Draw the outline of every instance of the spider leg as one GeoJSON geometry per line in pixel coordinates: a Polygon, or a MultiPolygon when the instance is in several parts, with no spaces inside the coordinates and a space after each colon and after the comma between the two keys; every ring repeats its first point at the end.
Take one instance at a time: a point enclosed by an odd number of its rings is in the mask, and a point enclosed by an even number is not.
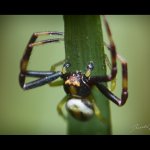
{"type": "MultiPolygon", "coordinates": [[[[126,100],[128,96],[128,74],[127,70],[128,72],[127,64],[126,60],[119,54],[117,52],[117,59],[121,62],[122,68],[122,95],[121,99],[123,99],[123,101],[126,101],[126,100]]],[[[110,46],[105,43],[105,45],[109,50],[112,48],[108,47],[110,46]]],[[[124,104],[125,102],[122,103],[124,104]]]]}
{"type": "Polygon", "coordinates": [[[32,81],[28,83],[25,83],[25,76],[24,74],[20,74],[19,78],[20,84],[21,87],[26,90],[38,87],[53,81],[54,80],[55,80],[63,74],[59,71],[60,72],[56,72],[52,74],[47,76],[46,74],[46,76],[36,80],[32,81]],[[24,80],[22,80],[23,78],[24,80]]]}
{"type": "Polygon", "coordinates": [[[60,66],[61,65],[65,62],[65,59],[56,63],[51,66],[50,71],[56,71],[56,67],[60,66]]]}
{"type": "Polygon", "coordinates": [[[121,98],[119,98],[112,93],[112,92],[107,89],[107,87],[106,87],[102,84],[101,83],[97,83],[96,85],[101,92],[108,98],[116,104],[120,106],[124,105],[128,97],[128,79],[127,66],[127,62],[118,54],[117,53],[117,58],[121,61],[122,67],[122,79],[123,77],[122,82],[122,91],[121,98]]]}
{"type": "Polygon", "coordinates": [[[59,103],[57,106],[57,111],[60,116],[64,119],[66,120],[66,117],[63,113],[62,108],[67,101],[69,97],[67,94],[59,103]]]}
{"type": "Polygon", "coordinates": [[[102,115],[100,110],[96,104],[95,99],[94,100],[93,95],[91,99],[90,97],[90,100],[92,103],[94,110],[94,112],[96,116],[99,120],[102,120],[102,115]]]}
{"type": "Polygon", "coordinates": [[[106,120],[102,115],[100,110],[96,104],[93,94],[92,96],[92,93],[89,97],[89,99],[93,106],[95,116],[101,121],[105,123],[106,123],[106,120]]]}
{"type": "MultiPolygon", "coordinates": [[[[56,71],[56,67],[57,67],[63,64],[66,60],[65,59],[63,60],[58,62],[52,65],[50,70],[52,71],[56,71]]],[[[61,80],[51,83],[49,83],[49,86],[59,86],[63,84],[64,82],[62,79],[61,80]]],[[[66,63],[63,65],[62,72],[64,75],[67,71],[67,68],[71,65],[67,63],[66,63]]]]}
{"type": "Polygon", "coordinates": [[[104,18],[104,22],[108,36],[109,41],[110,45],[109,43],[111,58],[111,62],[112,66],[110,75],[101,76],[97,76],[91,77],[90,82],[92,84],[94,84],[98,82],[105,82],[113,80],[116,76],[117,72],[116,56],[117,56],[115,45],[113,40],[112,37],[111,31],[108,23],[105,16],[102,18],[104,18]]]}
{"type": "MultiPolygon", "coordinates": [[[[107,55],[105,53],[105,62],[109,69],[111,70],[112,68],[112,66],[107,55]]],[[[110,90],[113,91],[114,91],[114,90],[116,87],[116,77],[112,80],[111,81],[110,90]]]]}
{"type": "Polygon", "coordinates": [[[27,71],[27,68],[28,64],[31,54],[33,47],[34,46],[44,44],[48,43],[55,42],[62,40],[61,38],[58,38],[46,40],[39,42],[35,42],[38,37],[42,35],[63,35],[63,33],[61,32],[36,32],[35,34],[34,32],[30,39],[28,43],[22,58],[20,64],[20,69],[19,80],[20,86],[24,89],[29,89],[37,87],[52,81],[53,80],[61,76],[61,72],[54,72],[48,71],[50,72],[34,71],[27,71]],[[26,76],[37,77],[43,77],[43,78],[33,81],[29,83],[25,84],[25,80],[26,76]]]}
{"type": "Polygon", "coordinates": [[[54,34],[58,35],[62,35],[62,32],[36,32],[38,33],[33,33],[33,34],[30,39],[28,43],[22,58],[21,60],[20,67],[21,73],[25,73],[27,68],[30,57],[33,47],[33,46],[38,45],[37,43],[38,43],[39,43],[39,46],[41,43],[44,44],[54,42],[60,41],[60,40],[59,38],[55,39],[46,40],[42,42],[37,42],[35,42],[37,38],[39,37],[37,36],[43,35],[47,35],[49,34],[56,35],[54,34]],[[33,44],[35,43],[37,44],[33,44]]]}
{"type": "Polygon", "coordinates": [[[90,82],[92,83],[90,84],[95,84],[100,91],[108,98],[116,104],[120,106],[124,105],[128,97],[128,79],[127,66],[127,62],[118,54],[117,54],[114,42],[113,41],[110,29],[107,21],[105,15],[104,17],[104,21],[106,28],[110,44],[108,45],[105,43],[104,43],[105,45],[109,50],[111,54],[112,67],[111,71],[111,75],[103,76],[99,76],[91,77],[90,82]],[[116,76],[117,70],[117,66],[116,61],[117,57],[121,62],[122,66],[122,91],[121,98],[119,98],[116,96],[104,86],[101,82],[105,82],[113,80],[116,76]]]}
{"type": "MultiPolygon", "coordinates": [[[[56,63],[51,66],[50,71],[56,71],[56,67],[57,67],[61,65],[65,62],[65,60],[61,60],[63,61],[60,61],[56,63]]],[[[50,81],[49,86],[59,86],[63,84],[63,80],[58,80],[60,81],[57,81],[53,83],[52,84],[50,81]]]]}
{"type": "Polygon", "coordinates": [[[53,38],[55,39],[51,39],[43,40],[29,44],[29,47],[32,47],[42,45],[48,43],[56,42],[63,41],[65,39],[63,38],[53,38]]]}
{"type": "Polygon", "coordinates": [[[126,61],[121,55],[117,54],[117,58],[120,60],[122,67],[122,100],[125,101],[126,101],[126,100],[128,96],[128,73],[127,62],[126,61]]]}
{"type": "Polygon", "coordinates": [[[65,34],[63,32],[53,31],[47,31],[45,32],[35,32],[34,35],[38,37],[38,36],[47,35],[56,35],[61,36],[65,34]]]}
{"type": "Polygon", "coordinates": [[[28,71],[24,74],[27,76],[32,77],[44,77],[49,76],[55,73],[54,71],[28,71]]]}
{"type": "Polygon", "coordinates": [[[110,91],[108,90],[110,89],[106,89],[108,88],[101,83],[97,83],[96,85],[97,87],[106,97],[119,106],[120,106],[124,105],[127,99],[128,95],[128,93],[123,92],[121,98],[119,98],[116,96],[110,91]]]}

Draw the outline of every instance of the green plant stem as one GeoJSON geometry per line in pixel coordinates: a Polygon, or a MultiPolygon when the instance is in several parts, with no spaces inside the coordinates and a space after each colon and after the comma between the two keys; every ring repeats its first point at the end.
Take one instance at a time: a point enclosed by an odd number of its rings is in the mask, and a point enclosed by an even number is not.
{"type": "MultiPolygon", "coordinates": [[[[65,33],[65,50],[66,60],[71,63],[71,67],[68,70],[72,72],[78,70],[85,72],[86,67],[89,62],[93,60],[95,69],[92,71],[92,75],[105,75],[106,73],[105,59],[104,48],[102,32],[100,16],[96,15],[65,15],[64,17],[65,33]]],[[[92,87],[92,93],[94,96],[96,103],[100,109],[102,114],[107,121],[107,123],[103,123],[95,117],[94,117],[89,121],[85,122],[81,122],[69,116],[68,123],[68,134],[111,134],[110,113],[109,104],[108,99],[107,99],[100,93],[96,87],[92,87]]]]}

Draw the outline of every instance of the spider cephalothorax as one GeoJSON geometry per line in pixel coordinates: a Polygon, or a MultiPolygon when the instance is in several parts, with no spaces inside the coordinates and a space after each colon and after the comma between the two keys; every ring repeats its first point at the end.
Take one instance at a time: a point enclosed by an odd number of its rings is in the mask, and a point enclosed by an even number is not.
{"type": "Polygon", "coordinates": [[[52,66],[51,71],[33,71],[27,70],[28,63],[30,58],[33,47],[36,46],[48,43],[58,42],[64,40],[64,38],[55,38],[36,42],[37,38],[42,35],[52,35],[63,36],[63,32],[40,32],[34,33],[31,37],[21,60],[20,67],[19,82],[21,87],[25,90],[35,88],[41,86],[45,84],[49,84],[53,81],[59,78],[63,79],[63,84],[66,95],[58,105],[57,108],[58,113],[63,117],[64,117],[62,110],[62,106],[66,103],[66,108],[73,117],[79,120],[87,120],[91,118],[95,114],[100,120],[100,111],[96,104],[94,99],[91,94],[91,87],[96,86],[99,90],[102,93],[110,100],[119,106],[124,105],[128,97],[128,82],[127,63],[116,51],[115,45],[113,41],[111,31],[104,15],[104,22],[106,27],[107,35],[108,33],[109,44],[103,43],[108,49],[110,53],[111,58],[111,62],[109,66],[111,70],[110,75],[98,76],[91,76],[91,72],[94,67],[93,61],[90,61],[85,72],[85,73],[77,71],[73,72],[67,72],[67,68],[70,67],[70,64],[63,61],[59,62],[52,66]],[[114,95],[107,87],[103,85],[103,82],[113,81],[115,79],[117,72],[117,65],[116,61],[117,59],[121,62],[122,68],[122,89],[121,98],[114,95]],[[40,78],[29,83],[25,83],[26,76],[40,78]],[[55,67],[63,63],[64,63],[62,71],[55,71],[55,67]]]}
{"type": "Polygon", "coordinates": [[[82,74],[80,73],[82,72],[78,72],[74,73],[71,73],[70,75],[70,72],[67,76],[67,77],[64,82],[64,88],[66,92],[67,93],[72,95],[76,95],[84,97],[85,96],[89,95],[90,93],[90,87],[88,83],[88,78],[84,76],[86,75],[82,74]]]}

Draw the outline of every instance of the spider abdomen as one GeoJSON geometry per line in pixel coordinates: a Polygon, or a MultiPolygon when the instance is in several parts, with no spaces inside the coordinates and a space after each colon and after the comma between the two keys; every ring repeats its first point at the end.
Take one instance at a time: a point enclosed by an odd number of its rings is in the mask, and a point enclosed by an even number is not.
{"type": "Polygon", "coordinates": [[[70,98],[66,104],[66,107],[69,112],[72,116],[78,120],[82,121],[86,121],[88,120],[93,116],[94,112],[93,106],[91,102],[87,99],[71,98],[71,100],[70,98]]]}

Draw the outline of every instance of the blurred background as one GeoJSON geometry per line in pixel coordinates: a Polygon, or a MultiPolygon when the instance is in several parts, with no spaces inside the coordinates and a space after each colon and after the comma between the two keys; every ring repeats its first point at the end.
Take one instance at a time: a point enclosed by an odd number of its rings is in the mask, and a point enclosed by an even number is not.
{"type": "MultiPolygon", "coordinates": [[[[23,54],[25,48],[33,32],[46,31],[64,31],[64,27],[63,16],[59,15],[1,15],[0,18],[0,66],[1,70],[0,77],[0,134],[67,134],[67,123],[57,114],[56,107],[58,103],[65,95],[65,93],[62,86],[58,87],[50,87],[47,85],[34,89],[28,91],[24,91],[20,88],[18,80],[19,68],[20,60],[23,54]]],[[[149,87],[150,67],[148,66],[150,53],[150,15],[108,15],[107,18],[111,28],[114,40],[116,44],[117,50],[128,62],[129,86],[129,97],[126,104],[122,107],[117,106],[111,102],[110,103],[112,126],[112,133],[114,134],[150,134],[150,108],[149,87]]],[[[64,42],[59,42],[61,43],[49,44],[42,46],[36,47],[33,51],[29,65],[29,69],[38,70],[49,70],[51,65],[65,58],[64,47],[64,42]]],[[[116,95],[120,96],[121,88],[121,67],[118,61],[118,67],[117,86],[114,92],[116,95]]],[[[107,39],[106,33],[104,27],[103,28],[104,39],[107,39]]],[[[46,39],[50,37],[45,36],[38,39],[46,39]]],[[[105,52],[109,54],[107,50],[105,52]]]]}

